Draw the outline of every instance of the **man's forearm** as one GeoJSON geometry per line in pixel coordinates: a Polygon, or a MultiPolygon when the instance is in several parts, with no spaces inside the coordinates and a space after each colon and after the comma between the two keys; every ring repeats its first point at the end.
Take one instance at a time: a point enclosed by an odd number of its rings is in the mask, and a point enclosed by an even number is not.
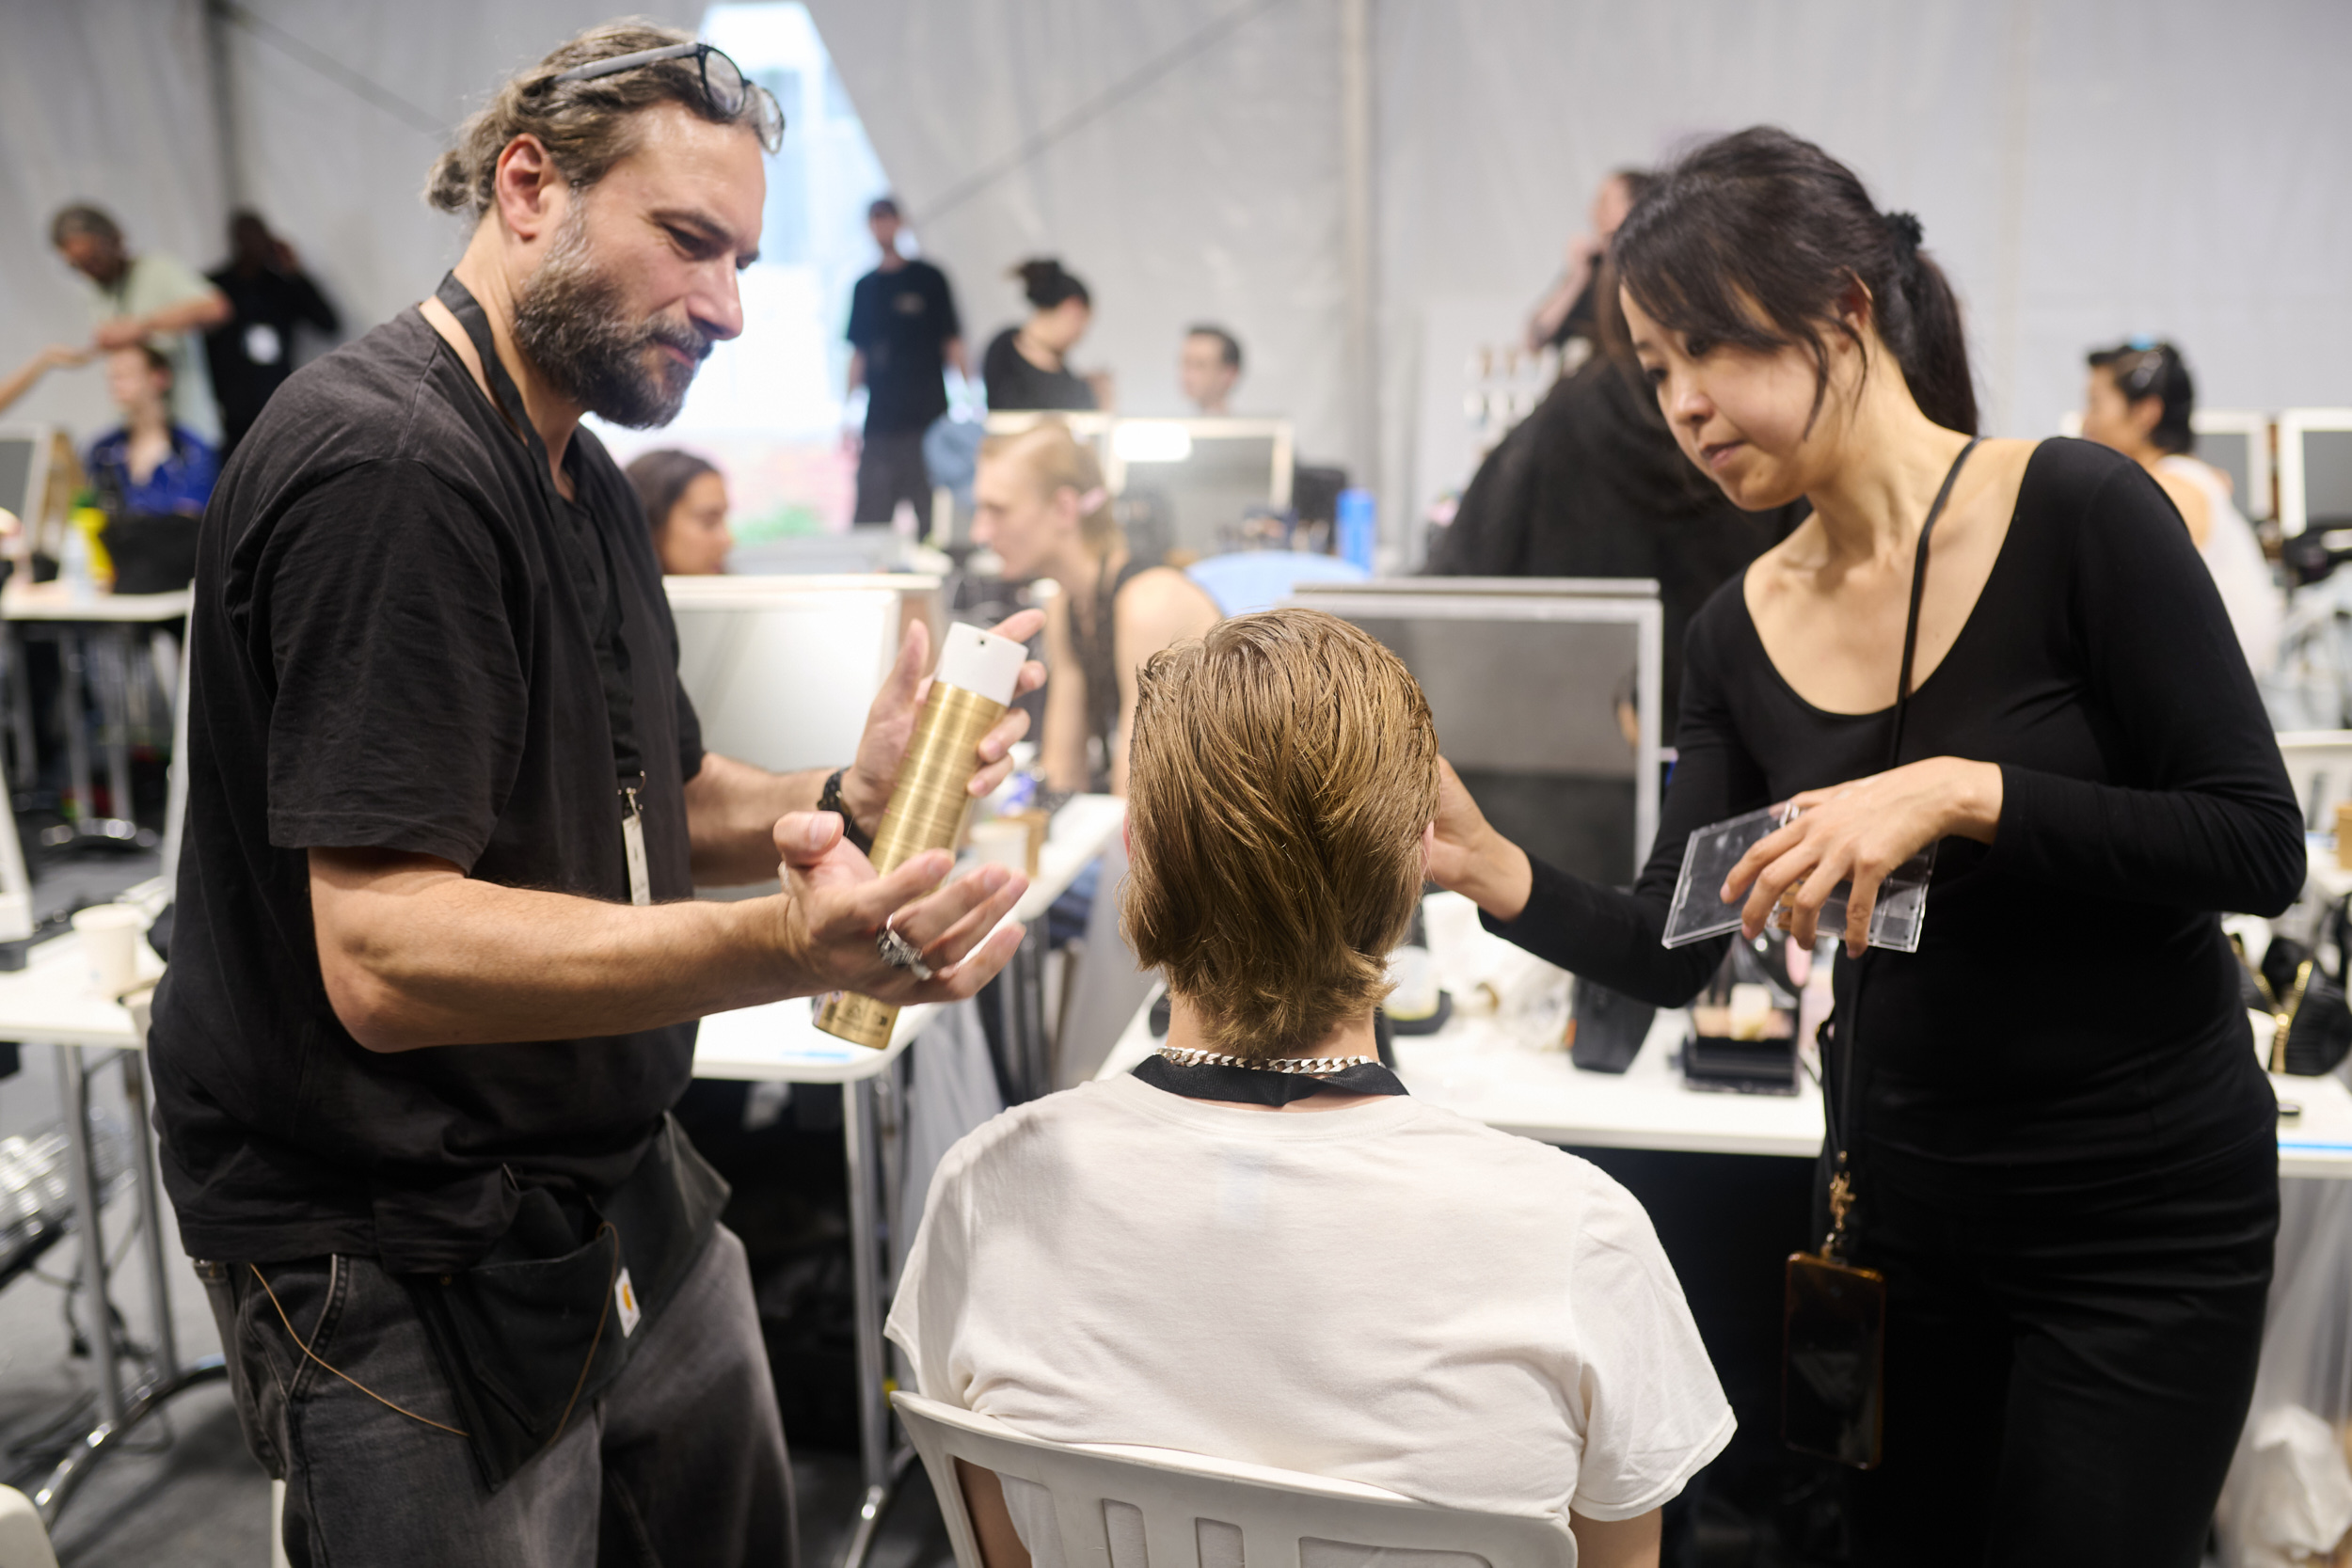
{"type": "MultiPolygon", "coordinates": [[[[790,813],[815,809],[831,768],[779,774],[715,753],[707,753],[702,770],[686,786],[692,872],[698,886],[744,886],[775,879],[778,863],[771,836],[776,819],[790,813]]],[[[870,835],[879,823],[887,800],[877,799],[853,769],[843,780],[844,801],[860,833],[870,835]]]]}
{"type": "Polygon", "coordinates": [[[691,901],[643,908],[472,879],[443,864],[381,870],[360,856],[313,854],[313,903],[332,903],[320,923],[322,968],[334,1010],[362,1046],[392,1053],[439,1045],[589,1037],[634,1032],[823,989],[786,945],[789,926],[784,896],[729,903],[691,901]]]}
{"type": "Polygon", "coordinates": [[[229,320],[233,312],[225,295],[215,293],[179,302],[150,312],[140,319],[143,328],[151,335],[212,327],[229,320]]]}

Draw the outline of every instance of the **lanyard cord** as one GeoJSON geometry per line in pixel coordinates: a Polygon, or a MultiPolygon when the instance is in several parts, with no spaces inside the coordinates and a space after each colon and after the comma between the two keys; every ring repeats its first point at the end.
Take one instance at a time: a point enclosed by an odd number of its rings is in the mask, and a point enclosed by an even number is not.
{"type": "Polygon", "coordinates": [[[611,729],[616,777],[624,791],[641,788],[645,773],[633,727],[634,696],[621,600],[621,585],[609,538],[590,507],[574,507],[555,489],[548,449],[528,419],[521,395],[496,352],[495,341],[484,309],[453,273],[444,278],[435,296],[457,318],[476,348],[494,407],[527,448],[537,486],[568,548],[578,549],[573,529],[563,527],[568,510],[578,512],[596,539],[604,570],[604,613],[595,634],[595,651],[611,729]]]}
{"type": "MultiPolygon", "coordinates": [[[[1857,1040],[1860,1001],[1871,957],[1867,951],[1854,965],[1854,979],[1844,1020],[1835,1030],[1834,1042],[1842,1046],[1842,1061],[1836,1069],[1836,1094],[1824,1096],[1831,1145],[1836,1157],[1831,1201],[1836,1226],[1824,1250],[1833,1252],[1851,1199],[1848,1168],[1859,1100],[1860,1059],[1857,1040]]],[[[1896,703],[1893,711],[1886,768],[1891,769],[1900,763],[1932,530],[1950,496],[1963,467],[1982,438],[1972,438],[1952,462],[1923,522],[1916,545],[1896,703]]]]}

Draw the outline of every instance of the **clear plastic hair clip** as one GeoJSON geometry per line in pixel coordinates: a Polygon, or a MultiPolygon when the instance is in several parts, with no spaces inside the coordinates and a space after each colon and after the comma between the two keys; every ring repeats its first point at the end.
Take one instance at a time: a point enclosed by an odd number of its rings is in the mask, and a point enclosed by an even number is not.
{"type": "MultiPolygon", "coordinates": [[[[1694,831],[1688,840],[1661,944],[1674,948],[1739,929],[1742,903],[1723,904],[1717,894],[1731,871],[1756,844],[1798,817],[1797,808],[1790,805],[1750,812],[1694,831]]],[[[1881,884],[1869,922],[1868,945],[1907,953],[1917,951],[1936,847],[1933,843],[1897,868],[1881,884]]],[[[1845,927],[1851,884],[1842,881],[1821,907],[1817,926],[1821,933],[1841,933],[1845,927]]],[[[1774,927],[1787,930],[1791,911],[1785,900],[1771,921],[1774,927]]]]}

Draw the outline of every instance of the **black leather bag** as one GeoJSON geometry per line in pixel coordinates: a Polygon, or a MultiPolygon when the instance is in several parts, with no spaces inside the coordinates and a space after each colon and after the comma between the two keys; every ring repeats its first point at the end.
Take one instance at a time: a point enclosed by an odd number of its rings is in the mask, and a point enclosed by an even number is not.
{"type": "Polygon", "coordinates": [[[1653,1023],[1656,1008],[1581,976],[1574,983],[1568,1047],[1574,1067],[1584,1070],[1620,1074],[1629,1069],[1653,1023]]]}
{"type": "Polygon", "coordinates": [[[2347,1002],[2345,984],[2347,955],[2352,953],[2352,900],[2337,904],[2326,919],[2326,934],[2336,952],[2336,972],[2328,974],[2321,953],[2287,938],[2273,938],[2260,966],[2244,965],[2249,982],[2248,1006],[2270,1013],[2276,1023],[2266,1065],[2271,1072],[2312,1077],[2331,1073],[2352,1052],[2352,1003],[2347,1002]]]}

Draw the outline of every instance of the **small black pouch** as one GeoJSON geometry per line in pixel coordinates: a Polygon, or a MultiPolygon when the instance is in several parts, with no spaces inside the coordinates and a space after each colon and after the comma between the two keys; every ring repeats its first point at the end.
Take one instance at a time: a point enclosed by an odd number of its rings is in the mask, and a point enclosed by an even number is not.
{"type": "Polygon", "coordinates": [[[479,1264],[453,1275],[408,1276],[405,1282],[457,1404],[464,1429],[486,1484],[494,1491],[561,1436],[574,1418],[623,1373],[634,1339],[652,1323],[708,1241],[729,1190],[667,1117],[636,1169],[621,1186],[596,1203],[570,1190],[541,1186],[520,1189],[513,1223],[479,1264]]]}
{"type": "Polygon", "coordinates": [[[2327,916],[2328,935],[2337,951],[2337,972],[2328,974],[2321,954],[2285,937],[2273,938],[2258,968],[2246,962],[2243,947],[2236,943],[2247,1006],[2272,1015],[2276,1027],[2265,1063],[2270,1072],[2319,1077],[2333,1071],[2352,1051],[2352,1003],[2347,1002],[2345,984],[2347,962],[2352,960],[2352,906],[2341,901],[2327,916]]]}
{"type": "Polygon", "coordinates": [[[1580,975],[1574,983],[1568,1042],[1571,1061],[1580,1069],[1608,1073],[1625,1073],[1636,1057],[1655,1018],[1656,1008],[1580,975]]]}
{"type": "Polygon", "coordinates": [[[1883,1457],[1883,1382],[1886,1286],[1883,1275],[1810,1252],[1790,1255],[1786,1271],[1783,1377],[1784,1442],[1790,1448],[1865,1470],[1877,1468],[1883,1457]]]}

